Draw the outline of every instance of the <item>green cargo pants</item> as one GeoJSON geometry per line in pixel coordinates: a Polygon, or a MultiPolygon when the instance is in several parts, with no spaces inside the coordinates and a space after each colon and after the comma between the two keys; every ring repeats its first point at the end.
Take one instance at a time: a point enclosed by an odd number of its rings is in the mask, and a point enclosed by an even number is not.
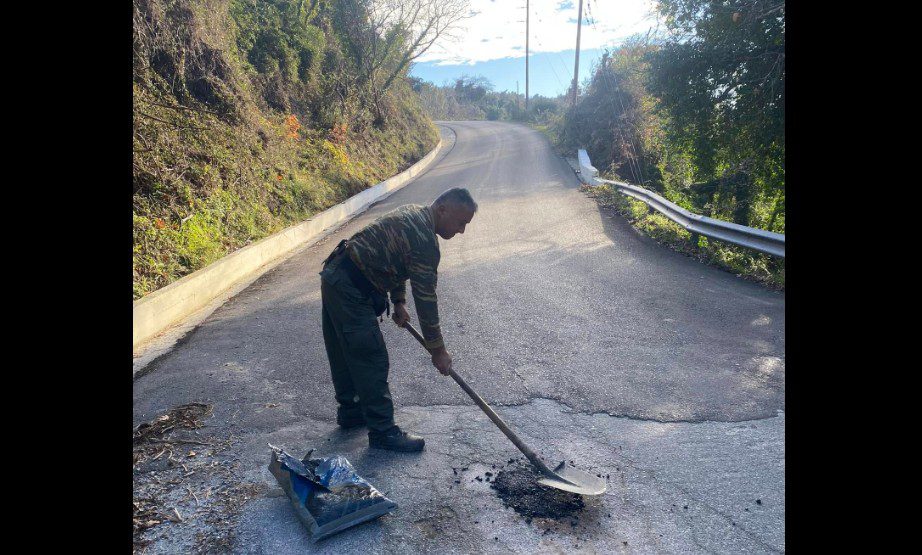
{"type": "Polygon", "coordinates": [[[322,327],[338,408],[338,421],[349,420],[362,414],[370,431],[384,432],[394,426],[393,405],[388,383],[389,359],[383,336],[380,330],[371,299],[361,293],[353,284],[346,271],[340,268],[341,257],[336,257],[321,271],[322,327]]]}

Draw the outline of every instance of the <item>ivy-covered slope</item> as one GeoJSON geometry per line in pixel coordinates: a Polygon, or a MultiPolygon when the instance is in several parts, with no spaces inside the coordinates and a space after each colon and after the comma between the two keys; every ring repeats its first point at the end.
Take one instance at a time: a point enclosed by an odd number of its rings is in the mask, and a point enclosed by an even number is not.
{"type": "Polygon", "coordinates": [[[350,0],[133,0],[134,21],[133,60],[133,293],[135,300],[248,244],[313,215],[410,166],[435,146],[439,134],[404,78],[372,102],[367,83],[363,83],[358,61],[351,58],[345,26],[361,18],[362,1],[350,0]]]}

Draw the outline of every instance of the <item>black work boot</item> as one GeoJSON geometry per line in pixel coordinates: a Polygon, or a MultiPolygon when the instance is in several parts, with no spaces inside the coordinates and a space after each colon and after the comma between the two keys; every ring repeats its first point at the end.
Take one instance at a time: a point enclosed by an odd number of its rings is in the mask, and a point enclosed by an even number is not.
{"type": "Polygon", "coordinates": [[[374,448],[405,452],[417,452],[423,450],[426,441],[421,437],[417,435],[404,432],[396,425],[384,432],[369,431],[369,447],[374,448]]]}

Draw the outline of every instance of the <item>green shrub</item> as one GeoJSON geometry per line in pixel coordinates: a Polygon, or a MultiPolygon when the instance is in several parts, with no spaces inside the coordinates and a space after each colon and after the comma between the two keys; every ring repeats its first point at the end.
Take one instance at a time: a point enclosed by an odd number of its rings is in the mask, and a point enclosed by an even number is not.
{"type": "Polygon", "coordinates": [[[137,299],[248,244],[305,219],[408,167],[436,145],[439,131],[422,110],[417,97],[406,81],[397,81],[378,102],[385,119],[372,112],[362,90],[356,86],[355,62],[341,45],[341,30],[330,16],[331,1],[303,2],[292,0],[133,0],[134,20],[133,123],[133,201],[134,207],[133,296],[137,299]]]}

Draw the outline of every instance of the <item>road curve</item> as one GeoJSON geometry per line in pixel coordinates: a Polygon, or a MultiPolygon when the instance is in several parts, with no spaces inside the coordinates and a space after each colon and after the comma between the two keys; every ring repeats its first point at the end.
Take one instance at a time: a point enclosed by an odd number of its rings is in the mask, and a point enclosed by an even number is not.
{"type": "MultiPolygon", "coordinates": [[[[441,244],[438,292],[443,333],[457,371],[490,403],[514,412],[535,406],[536,415],[564,410],[574,414],[623,417],[644,425],[754,422],[784,414],[784,295],[671,251],[638,233],[623,218],[606,215],[581,191],[575,175],[542,134],[523,125],[495,122],[446,122],[457,137],[440,160],[415,181],[337,231],[283,263],[224,305],[134,382],[134,424],[145,421],[180,403],[201,399],[216,405],[212,426],[246,437],[244,458],[252,463],[248,474],[264,478],[267,437],[321,436],[334,428],[335,404],[321,335],[319,277],[320,263],[340,238],[346,238],[379,215],[407,203],[427,203],[450,186],[466,186],[481,207],[465,233],[441,244]]],[[[390,381],[399,422],[418,423],[470,408],[471,402],[455,384],[437,373],[411,335],[386,321],[381,327],[391,355],[390,381]]],[[[783,551],[783,447],[772,477],[780,481],[781,517],[753,545],[755,550],[783,551]]],[[[688,545],[720,550],[749,544],[706,543],[698,533],[688,545]]],[[[681,542],[669,547],[652,542],[649,549],[684,549],[681,542]]],[[[494,449],[508,447],[502,438],[490,437],[494,449]]],[[[509,549],[528,551],[536,546],[505,546],[509,549]]],[[[361,438],[354,439],[353,449],[364,449],[361,438]]],[[[484,549],[482,544],[465,544],[470,549],[484,549]]]]}

